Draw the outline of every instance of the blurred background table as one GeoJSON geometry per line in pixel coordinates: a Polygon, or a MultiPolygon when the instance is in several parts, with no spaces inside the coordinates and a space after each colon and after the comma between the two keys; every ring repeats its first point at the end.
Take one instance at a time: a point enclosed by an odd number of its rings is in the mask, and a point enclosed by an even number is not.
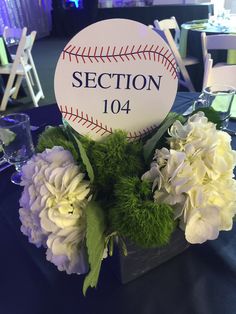
{"type": "MultiPolygon", "coordinates": [[[[198,71],[192,75],[194,85],[197,91],[201,91],[202,87],[203,72],[204,72],[203,63],[201,39],[201,32],[206,32],[207,35],[214,34],[232,34],[236,33],[236,18],[232,18],[232,23],[224,24],[226,23],[219,24],[216,20],[212,19],[208,20],[209,19],[196,20],[190,21],[181,25],[180,48],[179,46],[181,56],[185,57],[187,54],[197,58],[201,61],[198,66],[198,71]]],[[[220,51],[213,51],[212,54],[213,59],[217,62],[226,62],[229,64],[236,64],[236,51],[230,50],[231,51],[222,50],[220,51]]]]}

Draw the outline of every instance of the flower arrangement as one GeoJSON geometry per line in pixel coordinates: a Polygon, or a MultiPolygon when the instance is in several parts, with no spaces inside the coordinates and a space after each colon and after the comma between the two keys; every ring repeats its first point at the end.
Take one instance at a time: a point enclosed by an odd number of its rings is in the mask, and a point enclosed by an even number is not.
{"type": "Polygon", "coordinates": [[[236,152],[232,150],[230,145],[231,139],[228,134],[220,130],[209,114],[199,111],[187,119],[175,113],[170,113],[160,127],[153,133],[139,141],[128,142],[125,132],[117,131],[98,143],[77,133],[66,124],[58,127],[48,127],[39,138],[36,154],[22,168],[22,184],[24,188],[20,201],[20,210],[21,230],[36,247],[45,246],[47,260],[55,264],[59,270],[79,274],[88,272],[84,282],[83,292],[86,293],[87,287],[96,287],[102,260],[112,254],[114,242],[118,239],[125,251],[125,239],[129,239],[132,243],[144,248],[162,247],[169,243],[171,236],[176,228],[181,228],[185,233],[186,240],[190,243],[200,243],[217,238],[220,230],[231,230],[236,209],[236,183],[233,172],[236,162],[236,152]]]}

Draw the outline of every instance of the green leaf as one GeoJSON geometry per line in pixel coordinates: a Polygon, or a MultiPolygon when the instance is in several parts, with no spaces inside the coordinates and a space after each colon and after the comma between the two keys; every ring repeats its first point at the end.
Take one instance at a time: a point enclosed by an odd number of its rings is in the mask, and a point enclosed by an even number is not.
{"type": "Polygon", "coordinates": [[[92,184],[93,180],[94,182],[94,172],[91,164],[84,148],[82,144],[77,137],[73,134],[74,139],[79,149],[81,158],[84,165],[85,165],[88,175],[92,184]]]}
{"type": "Polygon", "coordinates": [[[216,128],[219,129],[221,128],[222,124],[220,117],[220,114],[215,110],[211,107],[207,108],[203,107],[205,108],[199,108],[192,113],[191,115],[192,115],[198,112],[199,111],[200,111],[204,112],[205,116],[209,119],[207,120],[213,123],[216,124],[216,128]]]}
{"type": "Polygon", "coordinates": [[[106,236],[105,241],[105,248],[107,248],[109,256],[112,256],[113,255],[114,243],[115,238],[118,236],[118,233],[115,231],[111,233],[106,236]]]}
{"type": "Polygon", "coordinates": [[[126,256],[128,255],[128,253],[126,245],[124,240],[120,235],[119,239],[119,243],[120,242],[123,255],[126,256]]]}
{"type": "Polygon", "coordinates": [[[92,184],[94,180],[94,172],[91,164],[83,145],[78,138],[79,134],[74,130],[73,130],[65,119],[63,120],[63,124],[66,130],[68,136],[70,140],[79,151],[80,156],[85,167],[91,182],[92,184]]]}
{"type": "Polygon", "coordinates": [[[64,128],[59,126],[57,127],[48,126],[45,130],[39,137],[38,143],[37,144],[36,151],[41,153],[42,152],[47,148],[52,148],[55,146],[60,146],[67,150],[69,150],[72,154],[74,159],[77,160],[78,156],[78,154],[74,146],[70,141],[67,136],[64,128]]]}
{"type": "Polygon", "coordinates": [[[179,121],[184,122],[185,120],[185,118],[179,114],[178,114],[174,112],[170,112],[160,126],[157,131],[145,144],[143,148],[144,158],[146,162],[148,162],[152,159],[154,151],[158,142],[168,129],[176,120],[181,120],[179,121]]]}
{"type": "Polygon", "coordinates": [[[83,289],[83,293],[85,296],[88,287],[96,287],[98,281],[105,245],[105,231],[106,227],[105,220],[105,216],[103,211],[99,204],[93,201],[91,201],[88,205],[86,209],[87,219],[86,242],[88,253],[88,258],[90,266],[90,271],[86,277],[84,281],[83,289]]]}

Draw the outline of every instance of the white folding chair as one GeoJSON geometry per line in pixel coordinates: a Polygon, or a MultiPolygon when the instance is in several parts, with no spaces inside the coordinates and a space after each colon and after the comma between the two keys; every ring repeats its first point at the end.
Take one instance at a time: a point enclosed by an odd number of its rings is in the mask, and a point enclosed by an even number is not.
{"type": "Polygon", "coordinates": [[[209,51],[216,50],[221,50],[236,49],[236,35],[230,34],[226,34],[208,35],[204,32],[202,32],[201,35],[202,48],[204,64],[204,69],[203,88],[210,85],[217,83],[221,83],[226,85],[230,85],[236,88],[236,76],[235,69],[236,65],[227,65],[227,63],[218,63],[214,64],[214,61],[209,51]]]}
{"type": "Polygon", "coordinates": [[[195,59],[193,59],[190,63],[190,59],[185,58],[187,59],[182,58],[179,52],[178,47],[175,41],[176,40],[178,40],[178,35],[174,41],[174,39],[171,33],[171,30],[177,30],[177,35],[179,31],[179,28],[175,18],[171,17],[173,18],[163,20],[161,21],[155,20],[154,23],[155,28],[159,30],[164,31],[163,32],[170,47],[173,53],[180,72],[181,76],[179,79],[180,84],[186,87],[189,91],[194,92],[195,90],[186,67],[188,65],[197,64],[199,60],[195,59]]]}
{"type": "Polygon", "coordinates": [[[44,95],[41,86],[34,63],[31,53],[32,45],[36,36],[36,32],[32,32],[30,35],[26,36],[27,28],[23,28],[22,34],[16,53],[14,61],[5,66],[0,66],[0,74],[5,74],[9,75],[9,76],[4,93],[1,103],[0,107],[0,111],[4,111],[6,109],[7,103],[10,97],[16,98],[23,78],[25,78],[28,89],[33,102],[36,107],[38,106],[38,101],[42,98],[44,98],[44,95]],[[34,81],[36,86],[37,92],[35,92],[31,82],[30,75],[30,70],[34,81]]]}
{"type": "MultiPolygon", "coordinates": [[[[177,21],[175,17],[173,16],[169,19],[165,19],[160,21],[156,20],[154,22],[155,27],[157,27],[158,22],[159,24],[159,28],[160,26],[162,30],[167,29],[172,30],[170,31],[174,32],[173,37],[174,35],[174,41],[179,51],[180,35],[180,29],[177,21]]],[[[199,60],[196,58],[191,56],[187,56],[184,58],[182,58],[184,65],[187,66],[197,64],[199,63],[199,60]]]]}
{"type": "MultiPolygon", "coordinates": [[[[201,36],[202,49],[203,57],[204,62],[209,50],[225,50],[232,49],[236,50],[236,34],[224,34],[210,35],[206,35],[206,33],[202,31],[201,36]]],[[[221,65],[223,64],[221,63],[220,63],[221,65]]]]}
{"type": "Polygon", "coordinates": [[[204,69],[203,88],[203,89],[208,86],[213,86],[211,85],[219,84],[228,85],[233,87],[236,88],[236,65],[228,65],[214,66],[213,68],[213,59],[211,59],[211,55],[208,53],[205,57],[204,69]]]}
{"type": "MultiPolygon", "coordinates": [[[[28,61],[29,62],[33,65],[31,70],[28,73],[31,84],[33,86],[35,85],[33,77],[39,81],[37,73],[33,60],[31,52],[36,36],[37,32],[36,31],[32,31],[30,35],[26,37],[26,42],[24,58],[24,62],[26,65],[28,61]],[[35,74],[31,72],[35,71],[35,74]],[[30,59],[31,57],[32,61],[30,59]]],[[[13,98],[16,98],[18,93],[18,89],[17,91],[14,95],[13,98]]],[[[40,82],[38,82],[39,86],[39,89],[42,89],[41,86],[40,82]]],[[[23,80],[23,77],[22,78],[23,80]]]]}

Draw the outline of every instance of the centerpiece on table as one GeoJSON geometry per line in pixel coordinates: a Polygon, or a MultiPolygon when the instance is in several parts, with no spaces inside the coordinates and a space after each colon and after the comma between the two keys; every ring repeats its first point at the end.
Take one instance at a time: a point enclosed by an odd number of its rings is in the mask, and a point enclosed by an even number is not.
{"type": "Polygon", "coordinates": [[[123,255],[122,268],[128,267],[129,271],[123,271],[125,282],[138,276],[130,274],[129,253],[140,257],[136,263],[140,274],[181,252],[191,243],[201,243],[218,237],[220,230],[231,230],[236,207],[236,185],[233,177],[236,155],[231,148],[229,135],[217,129],[217,125],[212,122],[212,114],[200,112],[195,113],[187,119],[175,113],[169,113],[176,94],[178,78],[174,57],[164,40],[151,29],[137,22],[120,19],[114,19],[93,24],[75,36],[63,50],[57,65],[55,80],[55,93],[63,118],[63,125],[56,127],[48,127],[39,138],[37,152],[23,168],[22,181],[24,188],[20,201],[21,231],[38,247],[45,246],[47,260],[55,264],[59,270],[78,274],[87,273],[84,283],[83,292],[97,285],[102,260],[113,253],[113,249],[119,247],[123,255]],[[146,259],[151,254],[154,258],[154,264],[146,259]]]}

